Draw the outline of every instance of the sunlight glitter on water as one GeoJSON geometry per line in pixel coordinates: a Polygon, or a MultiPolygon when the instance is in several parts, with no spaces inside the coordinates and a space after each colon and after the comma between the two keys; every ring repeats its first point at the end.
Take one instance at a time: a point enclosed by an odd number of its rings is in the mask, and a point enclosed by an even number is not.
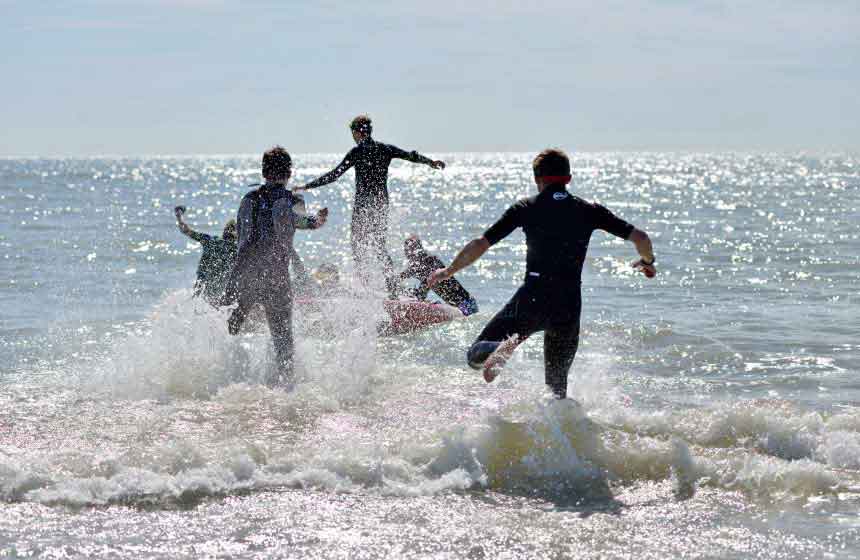
{"type": "MultiPolygon", "coordinates": [[[[510,556],[707,557],[853,557],[859,548],[856,520],[860,507],[860,357],[858,313],[858,167],[852,158],[733,154],[577,154],[573,189],[650,232],[655,242],[661,274],[651,283],[631,273],[632,247],[596,232],[583,279],[585,306],[581,347],[571,376],[571,403],[552,403],[543,395],[540,339],[526,343],[497,382],[489,386],[463,364],[463,351],[521,280],[525,248],[516,233],[459,277],[481,302],[480,315],[414,335],[384,339],[361,325],[381,312],[377,301],[325,310],[338,328],[321,337],[311,332],[312,317],[296,312],[300,381],[292,393],[259,386],[272,359],[266,332],[230,338],[221,313],[189,297],[198,250],[177,233],[170,210],[179,203],[189,206],[188,221],[201,230],[218,232],[255,176],[256,157],[0,161],[0,273],[4,314],[0,331],[0,488],[0,551],[78,556],[197,557],[208,553],[252,557],[510,556]]],[[[529,154],[454,154],[444,174],[406,166],[393,167],[390,249],[397,259],[406,234],[417,233],[445,260],[485,228],[516,198],[533,194],[529,154]]],[[[346,179],[307,196],[309,207],[330,206],[330,224],[299,239],[298,248],[311,267],[330,260],[349,270],[348,225],[353,183],[346,179]]],[[[337,162],[337,156],[296,156],[298,184],[337,162]]]]}

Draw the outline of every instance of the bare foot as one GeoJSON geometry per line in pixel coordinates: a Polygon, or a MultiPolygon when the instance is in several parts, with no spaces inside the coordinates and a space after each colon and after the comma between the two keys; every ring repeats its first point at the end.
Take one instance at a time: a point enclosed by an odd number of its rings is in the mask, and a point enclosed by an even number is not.
{"type": "Polygon", "coordinates": [[[483,375],[484,379],[487,383],[491,383],[499,375],[507,360],[500,356],[498,356],[494,353],[485,363],[483,369],[483,375]]]}
{"type": "Polygon", "coordinates": [[[515,350],[521,343],[525,341],[525,338],[519,338],[517,335],[513,335],[502,343],[496,349],[487,359],[484,364],[483,373],[483,377],[487,383],[491,383],[501,372],[505,365],[512,355],[515,350]]]}

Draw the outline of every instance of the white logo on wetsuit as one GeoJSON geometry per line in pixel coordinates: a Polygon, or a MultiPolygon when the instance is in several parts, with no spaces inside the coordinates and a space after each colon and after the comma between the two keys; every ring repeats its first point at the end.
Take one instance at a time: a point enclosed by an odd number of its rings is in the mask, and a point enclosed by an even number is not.
{"type": "Polygon", "coordinates": [[[562,200],[566,198],[567,198],[568,194],[565,192],[557,192],[553,194],[554,201],[555,200],[562,200]]]}

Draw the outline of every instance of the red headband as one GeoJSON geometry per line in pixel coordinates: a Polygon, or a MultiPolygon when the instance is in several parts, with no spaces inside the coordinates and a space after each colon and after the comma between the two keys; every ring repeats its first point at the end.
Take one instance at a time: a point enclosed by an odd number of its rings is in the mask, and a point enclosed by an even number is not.
{"type": "Polygon", "coordinates": [[[541,178],[545,184],[552,184],[559,183],[566,184],[570,183],[572,178],[571,175],[565,175],[563,176],[539,176],[540,180],[541,178]]]}

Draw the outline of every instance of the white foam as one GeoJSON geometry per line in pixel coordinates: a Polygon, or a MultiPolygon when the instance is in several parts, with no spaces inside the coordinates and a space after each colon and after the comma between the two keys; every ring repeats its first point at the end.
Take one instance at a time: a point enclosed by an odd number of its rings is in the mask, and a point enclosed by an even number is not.
{"type": "MultiPolygon", "coordinates": [[[[298,382],[292,392],[260,386],[271,353],[267,332],[233,338],[226,333],[224,312],[214,311],[183,292],[168,295],[149,317],[146,330],[117,345],[105,370],[79,389],[89,397],[107,387],[117,403],[139,403],[140,417],[124,421],[138,421],[138,438],[104,428],[118,440],[102,449],[99,441],[86,437],[87,423],[67,427],[73,449],[25,450],[0,461],[0,492],[5,501],[29,500],[50,504],[80,505],[194,499],[251,489],[283,486],[341,492],[377,492],[385,495],[414,496],[476,488],[570,496],[606,495],[614,484],[672,480],[679,499],[692,496],[700,484],[736,490],[766,501],[832,494],[851,486],[850,480],[829,468],[854,469],[860,467],[860,415],[846,412],[828,419],[781,401],[756,401],[653,412],[635,407],[605,375],[614,363],[611,356],[593,356],[579,364],[573,386],[582,405],[573,400],[557,401],[545,395],[539,368],[522,356],[511,361],[500,383],[487,391],[507,391],[517,397],[478,403],[483,413],[417,433],[413,417],[382,433],[372,418],[414,382],[409,367],[380,365],[374,322],[379,313],[378,302],[367,300],[320,310],[330,328],[321,335],[297,337],[298,382]],[[188,434],[174,424],[178,411],[191,418],[184,423],[200,432],[188,434]],[[326,429],[355,428],[355,437],[340,438],[326,429]]],[[[94,410],[94,418],[108,415],[114,409],[94,410]]],[[[406,408],[401,413],[420,414],[420,409],[406,408]]],[[[307,328],[299,315],[297,332],[307,328]]]]}

